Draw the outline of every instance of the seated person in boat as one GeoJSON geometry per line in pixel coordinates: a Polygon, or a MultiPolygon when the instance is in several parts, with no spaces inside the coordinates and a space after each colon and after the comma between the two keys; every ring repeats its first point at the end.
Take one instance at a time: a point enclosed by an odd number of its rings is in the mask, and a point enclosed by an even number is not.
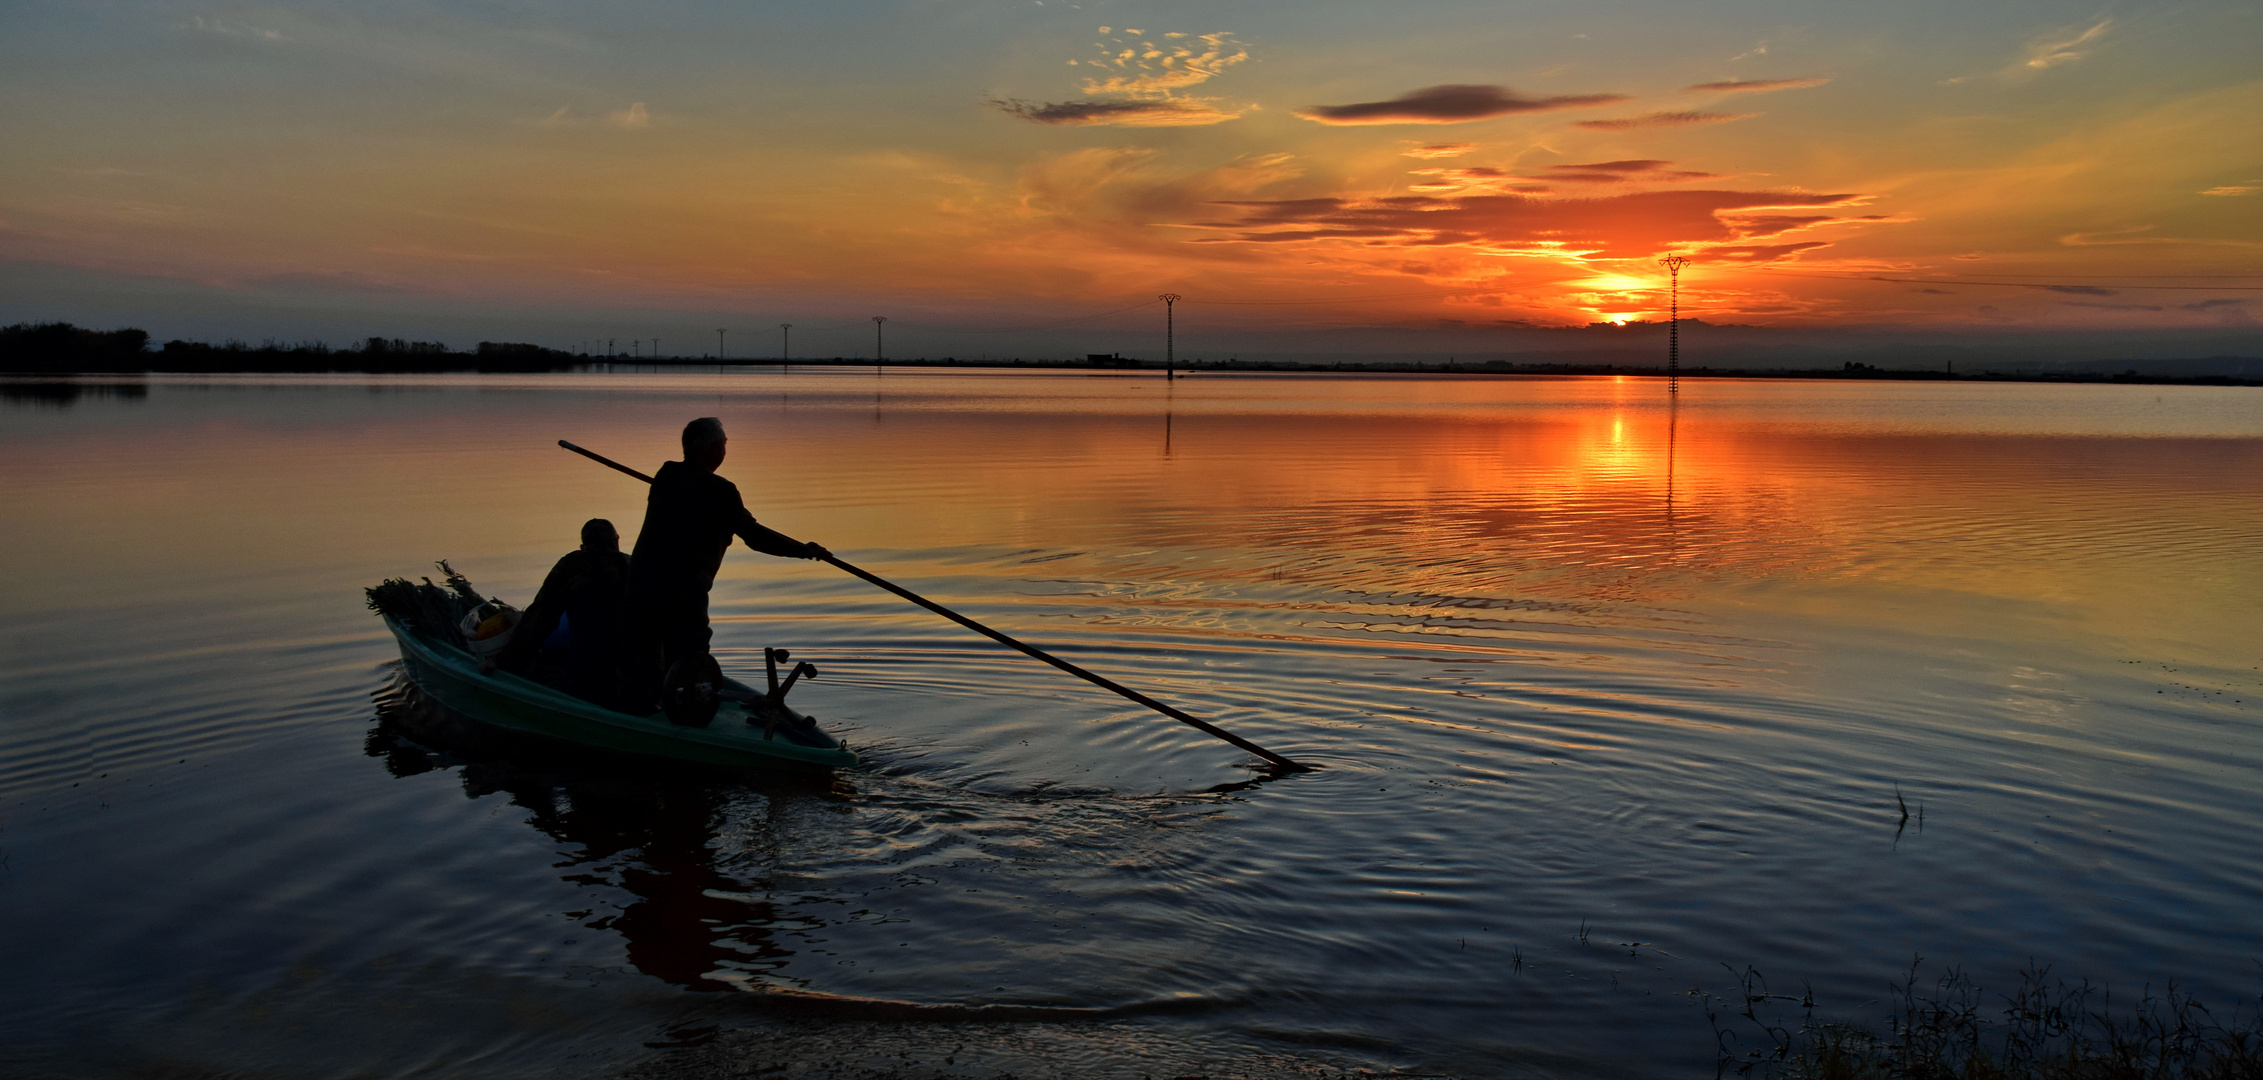
{"type": "Polygon", "coordinates": [[[646,514],[630,560],[628,591],[633,635],[624,672],[625,711],[646,712],[656,707],[665,674],[678,661],[707,656],[712,634],[708,618],[708,595],[724,555],[735,536],[756,551],[773,556],[815,559],[830,554],[818,544],[800,542],[759,524],[744,505],[736,485],[716,473],[725,458],[727,440],[719,419],[708,417],[691,421],[682,432],[683,460],[663,463],[650,487],[646,514]]]}
{"type": "Polygon", "coordinates": [[[597,517],[581,526],[581,547],[557,560],[503,650],[482,665],[484,670],[498,667],[548,683],[588,700],[605,703],[614,696],[629,629],[627,594],[630,559],[620,551],[618,533],[610,521],[597,517]]]}

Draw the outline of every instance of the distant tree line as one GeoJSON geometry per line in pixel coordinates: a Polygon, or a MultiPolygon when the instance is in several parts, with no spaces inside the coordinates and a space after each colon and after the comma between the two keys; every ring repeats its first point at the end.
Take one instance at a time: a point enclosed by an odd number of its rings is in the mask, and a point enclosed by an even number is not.
{"type": "Polygon", "coordinates": [[[137,328],[97,331],[57,322],[0,327],[0,372],[21,374],[291,372],[422,373],[467,371],[524,372],[556,370],[587,361],[569,353],[526,343],[480,342],[475,351],[453,352],[443,343],[371,336],[356,347],[335,350],[322,342],[283,343],[270,340],[255,346],[238,340],[215,344],[174,339],[153,350],[148,333],[137,328]]]}
{"type": "MultiPolygon", "coordinates": [[[[153,348],[147,333],[138,329],[95,331],[59,322],[0,327],[0,374],[281,373],[342,373],[535,372],[577,369],[722,367],[722,362],[684,358],[595,358],[527,343],[480,342],[473,351],[453,352],[444,343],[373,337],[339,350],[320,342],[209,343],[174,340],[153,348]]],[[[2200,385],[2263,385],[2263,357],[2222,355],[2183,359],[2071,360],[1994,359],[1977,347],[1937,347],[1912,353],[1912,346],[1882,346],[1896,356],[1864,355],[1894,364],[1827,358],[1797,350],[1748,349],[1741,362],[1683,364],[1681,378],[1733,377],[1910,380],[2178,383],[2200,385]]],[[[1664,375],[1651,341],[1638,348],[1570,347],[1474,357],[1390,360],[1196,359],[1179,362],[1180,372],[1341,372],[1519,376],[1664,375]]],[[[1088,353],[1070,358],[897,358],[883,362],[890,367],[1159,368],[1157,361],[1088,353]]],[[[1629,323],[1566,329],[1563,333],[1658,337],[1663,324],[1629,323]]],[[[813,357],[792,361],[797,366],[868,366],[873,360],[813,357]]],[[[1685,318],[1684,335],[1707,324],[1685,318]]]]}
{"type": "Polygon", "coordinates": [[[68,323],[41,324],[18,324],[0,328],[0,370],[15,372],[115,372],[147,370],[149,334],[136,328],[105,332],[82,329],[68,323]]]}

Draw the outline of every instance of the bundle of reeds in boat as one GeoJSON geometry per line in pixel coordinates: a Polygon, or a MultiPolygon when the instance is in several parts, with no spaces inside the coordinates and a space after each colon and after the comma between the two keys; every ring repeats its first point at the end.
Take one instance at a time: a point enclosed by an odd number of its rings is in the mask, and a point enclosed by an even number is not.
{"type": "Polygon", "coordinates": [[[436,564],[446,585],[436,584],[428,577],[416,582],[405,578],[393,578],[365,590],[370,609],[440,641],[463,647],[469,646],[459,625],[465,615],[488,602],[463,575],[442,560],[436,564]]]}

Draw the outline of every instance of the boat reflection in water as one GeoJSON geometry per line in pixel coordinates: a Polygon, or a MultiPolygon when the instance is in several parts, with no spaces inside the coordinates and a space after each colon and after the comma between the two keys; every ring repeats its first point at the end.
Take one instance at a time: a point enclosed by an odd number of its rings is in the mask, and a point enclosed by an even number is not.
{"type": "MultiPolygon", "coordinates": [[[[763,852],[758,842],[734,857],[740,877],[718,866],[717,838],[723,822],[756,798],[775,808],[782,800],[846,795],[847,781],[831,778],[753,776],[611,754],[500,731],[450,711],[401,677],[375,694],[376,720],[363,747],[396,777],[405,778],[445,768],[458,769],[465,796],[477,800],[501,792],[527,812],[526,822],[561,844],[563,879],[593,891],[625,890],[632,898],[601,917],[596,908],[564,913],[589,928],[617,932],[625,939],[627,959],[638,971],[690,990],[737,990],[775,975],[795,952],[778,941],[778,933],[819,930],[825,921],[778,906],[766,898],[775,851],[763,852]]],[[[757,835],[774,835],[757,823],[757,835]]]]}

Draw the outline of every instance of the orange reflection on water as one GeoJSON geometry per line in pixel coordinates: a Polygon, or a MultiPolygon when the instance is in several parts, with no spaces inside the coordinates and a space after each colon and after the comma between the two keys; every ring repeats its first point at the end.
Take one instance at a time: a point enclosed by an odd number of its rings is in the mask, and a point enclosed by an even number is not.
{"type": "MultiPolygon", "coordinates": [[[[590,516],[609,516],[633,535],[642,489],[553,445],[564,436],[648,470],[669,457],[684,418],[718,414],[733,434],[729,475],[764,522],[887,568],[916,572],[932,557],[992,559],[1002,552],[1144,553],[1154,576],[1260,577],[1302,566],[1315,582],[1368,591],[1648,599],[1692,589],[1692,577],[1747,582],[1792,575],[2081,602],[2099,581],[2148,581],[2162,558],[2252,575],[2238,537],[2253,534],[2258,439],[2253,407],[2204,390],[2155,405],[2152,390],[1690,382],[1676,399],[1655,379],[1098,378],[762,373],[717,377],[491,379],[159,384],[142,400],[17,413],[5,441],[10,548],[47,571],[9,590],[17,609],[47,607],[98,582],[161,593],[219,577],[254,583],[279,566],[353,565],[344,589],[448,555],[523,593],[590,516]]],[[[826,571],[740,554],[725,564],[730,579],[788,579],[826,571]]]]}

